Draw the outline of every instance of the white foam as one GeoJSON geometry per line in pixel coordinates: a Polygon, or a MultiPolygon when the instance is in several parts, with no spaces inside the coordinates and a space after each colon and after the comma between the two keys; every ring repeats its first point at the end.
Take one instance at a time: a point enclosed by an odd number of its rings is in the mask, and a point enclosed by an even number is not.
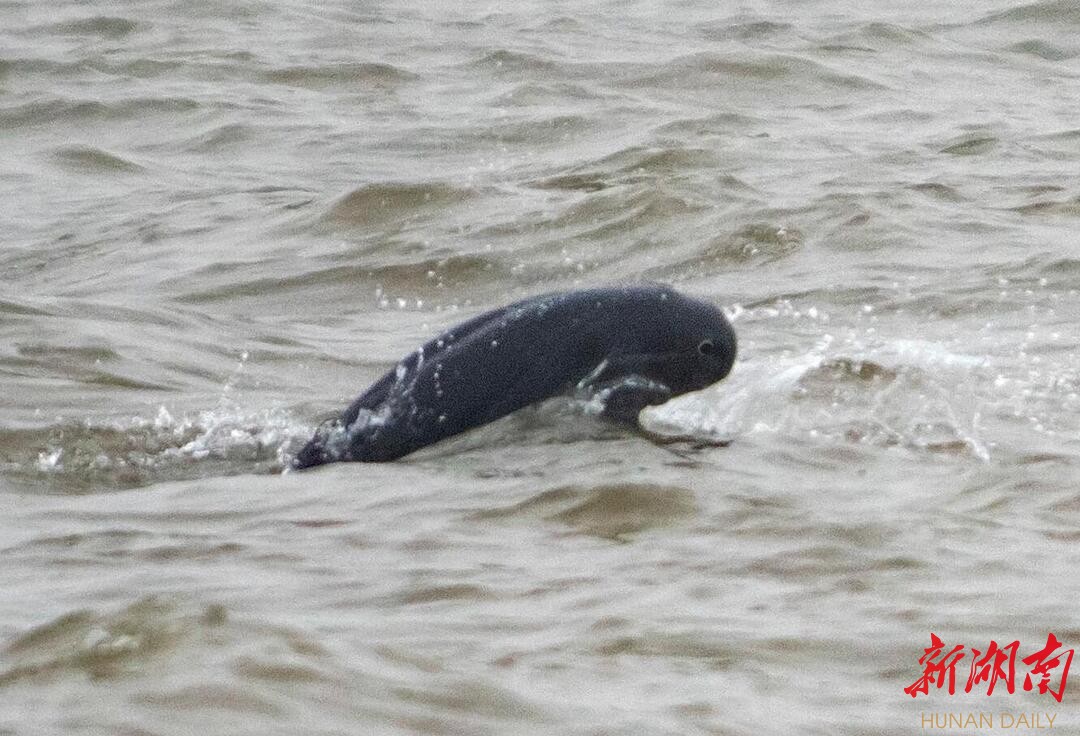
{"type": "Polygon", "coordinates": [[[799,435],[827,441],[861,441],[929,450],[966,446],[974,457],[989,460],[988,443],[980,438],[980,398],[971,391],[972,375],[980,376],[990,366],[987,358],[952,353],[940,344],[915,340],[898,340],[872,347],[835,344],[836,340],[827,334],[807,354],[738,361],[728,380],[703,391],[679,397],[660,406],[644,409],[640,420],[646,429],[661,434],[695,436],[711,440],[726,440],[759,433],[799,435]],[[869,378],[861,376],[857,367],[852,375],[815,376],[808,385],[804,383],[816,370],[863,364],[881,365],[881,371],[869,378]]]}

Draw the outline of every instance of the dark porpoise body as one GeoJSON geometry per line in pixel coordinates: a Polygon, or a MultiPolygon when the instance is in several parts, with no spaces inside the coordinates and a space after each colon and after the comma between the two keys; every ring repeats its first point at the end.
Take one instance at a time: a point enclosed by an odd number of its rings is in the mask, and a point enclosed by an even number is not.
{"type": "Polygon", "coordinates": [[[394,460],[443,439],[493,421],[522,408],[573,389],[601,399],[605,416],[635,424],[640,409],[716,383],[730,372],[736,353],[736,337],[729,323],[717,306],[682,295],[662,285],[639,285],[554,293],[526,299],[480,315],[448,330],[410,354],[359,397],[340,417],[324,423],[291,463],[297,469],[338,461],[380,462],[394,460]]]}

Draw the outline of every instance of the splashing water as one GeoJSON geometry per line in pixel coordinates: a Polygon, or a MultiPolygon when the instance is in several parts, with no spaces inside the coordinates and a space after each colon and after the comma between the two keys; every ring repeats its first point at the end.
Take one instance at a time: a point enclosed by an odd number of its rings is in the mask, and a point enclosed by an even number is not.
{"type": "MultiPolygon", "coordinates": [[[[154,418],[136,417],[108,420],[86,420],[57,425],[46,430],[45,449],[37,451],[35,471],[59,481],[72,482],[78,487],[114,483],[122,488],[164,480],[250,472],[273,472],[285,467],[295,448],[309,437],[312,430],[308,424],[298,421],[282,408],[248,412],[234,406],[174,415],[166,406],[160,406],[154,418]]],[[[25,444],[35,443],[41,432],[25,432],[25,444]]]]}

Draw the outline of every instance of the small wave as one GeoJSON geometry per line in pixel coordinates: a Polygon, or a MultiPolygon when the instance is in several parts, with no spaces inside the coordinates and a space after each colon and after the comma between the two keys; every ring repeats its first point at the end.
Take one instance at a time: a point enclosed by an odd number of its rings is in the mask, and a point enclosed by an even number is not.
{"type": "Polygon", "coordinates": [[[1080,216],[1080,196],[1072,199],[1058,200],[1043,200],[1016,207],[1012,210],[1025,215],[1080,216]]]}
{"type": "Polygon", "coordinates": [[[967,156],[980,155],[994,149],[1000,142],[997,137],[983,133],[970,133],[948,142],[938,150],[942,153],[960,156],[967,156]]]}
{"type": "Polygon", "coordinates": [[[48,316],[52,314],[51,312],[29,304],[17,301],[6,299],[0,299],[0,315],[11,316],[48,316]]]}
{"type": "Polygon", "coordinates": [[[822,48],[828,50],[862,51],[876,53],[892,48],[899,48],[922,45],[930,41],[931,37],[923,31],[885,22],[872,22],[860,26],[856,29],[828,37],[823,43],[822,48]]]}
{"type": "Polygon", "coordinates": [[[0,61],[0,79],[7,73],[16,76],[47,75],[68,79],[82,75],[100,73],[117,76],[147,78],[157,77],[180,66],[180,61],[163,61],[146,58],[139,58],[128,60],[117,60],[106,57],[93,57],[68,61],[36,57],[20,57],[0,61]]]}
{"type": "Polygon", "coordinates": [[[714,152],[708,149],[676,147],[646,147],[634,146],[619,151],[592,162],[574,167],[566,172],[532,182],[531,186],[540,189],[555,189],[597,191],[611,186],[657,180],[675,175],[706,169],[715,169],[719,164],[714,152]]]}
{"type": "Polygon", "coordinates": [[[182,144],[186,151],[201,153],[214,153],[234,145],[247,142],[253,138],[255,133],[255,128],[249,124],[233,123],[214,127],[191,138],[182,144]]]}
{"type": "Polygon", "coordinates": [[[535,29],[544,32],[571,33],[585,31],[589,28],[580,20],[568,15],[563,15],[545,19],[534,27],[535,29]]]}
{"type": "Polygon", "coordinates": [[[144,171],[144,167],[119,156],[95,147],[74,145],[61,147],[55,150],[52,155],[53,159],[68,168],[77,171],[90,174],[109,173],[138,173],[144,171]]]}
{"type": "Polygon", "coordinates": [[[910,185],[908,188],[912,190],[932,197],[939,200],[947,202],[963,202],[968,200],[956,188],[948,185],[937,182],[926,182],[910,185]]]}
{"type": "MultiPolygon", "coordinates": [[[[461,679],[452,682],[417,685],[400,685],[392,688],[393,698],[410,707],[431,715],[424,719],[416,721],[417,728],[413,732],[455,733],[476,732],[486,730],[478,727],[478,721],[486,723],[509,720],[521,724],[548,723],[552,719],[545,709],[505,685],[484,682],[471,679],[461,679]],[[445,726],[439,720],[445,714],[452,714],[459,718],[466,714],[474,717],[468,725],[445,726]]],[[[410,722],[406,717],[395,721],[396,727],[410,722]]],[[[525,729],[504,726],[505,731],[521,731],[525,729]]]]}
{"type": "Polygon", "coordinates": [[[385,183],[361,186],[347,193],[336,201],[322,219],[325,223],[335,227],[352,228],[379,225],[415,217],[437,209],[469,200],[475,195],[473,190],[442,183],[405,184],[401,183],[385,183]]]}
{"type": "Polygon", "coordinates": [[[530,81],[518,85],[507,91],[500,91],[492,102],[496,107],[511,107],[534,108],[540,105],[565,105],[567,100],[590,101],[608,97],[602,90],[592,89],[587,86],[565,82],[553,83],[549,81],[530,81]]]}
{"type": "Polygon", "coordinates": [[[151,98],[130,98],[120,101],[105,103],[95,100],[82,100],[66,98],[56,98],[32,101],[7,107],[0,108],[0,129],[61,122],[73,123],[94,120],[114,120],[146,117],[152,115],[174,115],[197,110],[201,105],[193,99],[178,97],[155,97],[151,98]]]}
{"type": "Polygon", "coordinates": [[[117,360],[121,357],[115,350],[103,345],[77,346],[62,346],[46,344],[17,344],[16,348],[19,355],[38,359],[61,360],[70,360],[86,363],[96,363],[117,360]]]}
{"type": "Polygon", "coordinates": [[[140,600],[117,612],[99,613],[89,610],[72,611],[16,637],[4,649],[4,659],[8,666],[0,672],[0,687],[30,680],[76,674],[106,680],[140,672],[154,661],[170,656],[195,628],[212,621],[216,615],[212,607],[198,614],[181,611],[174,602],[151,597],[140,600]]]}
{"type": "Polygon", "coordinates": [[[713,237],[681,259],[670,258],[667,264],[647,269],[644,276],[657,280],[676,279],[690,274],[697,278],[720,272],[728,272],[735,268],[753,268],[783,259],[795,253],[801,248],[804,236],[800,230],[792,226],[767,222],[756,222],[742,226],[731,232],[713,237]]]}
{"type": "Polygon", "coordinates": [[[694,31],[703,38],[714,41],[758,41],[780,37],[790,34],[794,29],[794,25],[787,22],[779,22],[762,19],[755,19],[738,22],[732,22],[728,20],[718,21],[712,21],[694,26],[694,31]]]}
{"type": "Polygon", "coordinates": [[[657,228],[672,217],[688,214],[706,209],[707,204],[649,187],[630,192],[624,191],[598,192],[587,198],[574,204],[549,221],[548,226],[554,229],[577,229],[577,237],[594,238],[634,230],[646,226],[657,228]]]}
{"type": "Polygon", "coordinates": [[[742,647],[732,643],[731,639],[712,631],[678,632],[663,630],[643,632],[606,631],[590,632],[593,640],[589,648],[592,653],[604,656],[629,655],[667,661],[707,662],[710,670],[714,672],[727,669],[746,656],[742,647]]]}
{"type": "MultiPolygon", "coordinates": [[[[179,300],[190,303],[203,303],[250,298],[281,298],[288,293],[317,289],[321,300],[329,299],[337,288],[348,301],[354,301],[358,289],[366,285],[380,308],[423,307],[423,295],[430,293],[432,287],[444,290],[497,282],[504,283],[513,276],[512,268],[490,254],[461,254],[427,258],[418,261],[383,264],[371,263],[367,265],[349,264],[310,269],[297,273],[292,268],[288,275],[241,279],[230,269],[222,269],[220,264],[212,269],[226,281],[220,286],[205,286],[207,278],[201,279],[202,288],[177,295],[179,300]]],[[[186,286],[192,280],[186,276],[178,282],[186,286]]]]}
{"type": "Polygon", "coordinates": [[[263,75],[264,80],[273,84],[318,89],[335,88],[354,89],[360,86],[396,86],[418,79],[418,75],[401,68],[386,63],[338,63],[303,66],[293,66],[271,70],[263,75]]]}
{"type": "Polygon", "coordinates": [[[686,137],[691,138],[729,134],[737,132],[742,133],[757,127],[764,125],[765,121],[746,114],[730,112],[724,112],[701,117],[687,118],[661,124],[655,128],[654,132],[658,135],[680,138],[686,137]]]}
{"type": "Polygon", "coordinates": [[[176,667],[177,658],[183,656],[200,663],[196,667],[204,680],[176,688],[154,689],[135,698],[136,703],[187,709],[266,714],[281,711],[273,699],[261,697],[261,686],[274,683],[292,685],[328,681],[335,672],[323,647],[301,632],[234,619],[226,607],[218,603],[200,604],[169,596],[147,596],[116,610],[87,608],[69,612],[12,638],[0,653],[5,667],[0,670],[0,689],[17,683],[52,682],[62,677],[105,681],[148,675],[157,677],[161,667],[176,667]],[[227,676],[235,685],[224,688],[209,683],[227,676]]]}
{"type": "Polygon", "coordinates": [[[1062,61],[1077,57],[1077,53],[1039,39],[1030,39],[1015,43],[1007,47],[1007,51],[1036,57],[1048,61],[1062,61]]]}
{"type": "Polygon", "coordinates": [[[98,101],[88,100],[52,99],[48,100],[39,100],[0,108],[0,128],[14,128],[22,126],[56,122],[58,120],[76,120],[99,119],[108,117],[110,107],[98,101]]]}
{"type": "Polygon", "coordinates": [[[564,145],[568,140],[597,130],[594,121],[587,117],[577,114],[564,114],[547,117],[537,117],[533,113],[514,119],[503,119],[493,124],[464,131],[454,132],[454,136],[456,143],[485,144],[496,142],[504,145],[515,144],[535,146],[541,144],[564,145]]]}
{"type": "Polygon", "coordinates": [[[758,222],[741,227],[729,236],[723,236],[710,241],[700,258],[707,260],[739,260],[760,263],[770,262],[786,256],[797,250],[802,245],[803,235],[797,228],[765,222],[758,222]]]}
{"type": "Polygon", "coordinates": [[[568,174],[564,175],[554,176],[533,182],[531,186],[540,189],[550,189],[568,191],[580,191],[588,193],[607,189],[610,185],[604,181],[603,177],[598,175],[578,174],[568,174]]]}
{"type": "Polygon", "coordinates": [[[466,584],[455,584],[433,585],[418,584],[392,597],[392,604],[397,605],[411,605],[434,604],[449,601],[481,601],[494,599],[495,595],[488,589],[482,586],[466,584]]]}
{"type": "Polygon", "coordinates": [[[837,72],[825,65],[799,56],[776,54],[760,54],[724,55],[708,52],[700,52],[673,59],[663,64],[660,71],[632,80],[633,85],[645,84],[673,88],[693,87],[698,90],[705,82],[703,77],[739,83],[746,80],[769,84],[793,84],[804,93],[813,89],[832,89],[861,90],[884,89],[884,85],[865,77],[837,72]]]}
{"type": "Polygon", "coordinates": [[[1011,8],[1007,10],[990,13],[977,21],[979,25],[1006,24],[1021,24],[1028,26],[1035,24],[1044,24],[1054,27],[1060,27],[1080,25],[1080,7],[1072,0],[1047,0],[1011,8]]]}
{"type": "Polygon", "coordinates": [[[286,711],[271,700],[245,688],[219,684],[212,685],[189,685],[166,693],[145,693],[134,698],[134,702],[176,712],[187,712],[203,709],[224,713],[242,714],[247,718],[258,716],[278,718],[282,717],[286,711]]]}
{"type": "Polygon", "coordinates": [[[0,356],[0,370],[10,375],[24,376],[40,379],[47,376],[84,384],[135,390],[166,391],[175,390],[173,385],[133,375],[133,367],[114,365],[122,357],[103,340],[96,344],[92,343],[78,346],[53,345],[46,343],[17,343],[15,355],[0,356]]]}
{"type": "Polygon", "coordinates": [[[1054,276],[1059,278],[1066,277],[1070,280],[1080,276],[1080,258],[1063,258],[1061,259],[1056,259],[1046,264],[1040,269],[1040,273],[1044,273],[1048,276],[1054,276]]]}
{"type": "Polygon", "coordinates": [[[566,66],[533,54],[500,49],[488,53],[477,59],[465,63],[462,68],[469,70],[490,71],[501,73],[543,73],[547,76],[566,70],[566,66]]]}
{"type": "Polygon", "coordinates": [[[125,18],[110,16],[94,16],[44,25],[40,25],[29,29],[29,33],[36,35],[44,34],[90,36],[99,36],[112,39],[118,39],[127,36],[136,30],[138,26],[135,22],[125,18]]]}
{"type": "Polygon", "coordinates": [[[164,60],[149,58],[137,58],[128,60],[97,59],[89,61],[87,65],[95,70],[118,76],[127,76],[147,79],[159,77],[182,66],[184,62],[177,60],[164,60]]]}
{"type": "Polygon", "coordinates": [[[478,521],[540,519],[566,525],[581,533],[622,542],[629,535],[685,521],[696,515],[698,508],[693,492],[685,488],[642,483],[617,483],[586,487],[568,486],[547,490],[510,506],[477,512],[471,518],[478,521]]]}

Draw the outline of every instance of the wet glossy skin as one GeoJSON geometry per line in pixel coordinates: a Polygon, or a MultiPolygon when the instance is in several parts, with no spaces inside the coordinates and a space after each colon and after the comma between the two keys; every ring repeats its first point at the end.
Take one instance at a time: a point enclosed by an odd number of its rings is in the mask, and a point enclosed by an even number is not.
{"type": "Polygon", "coordinates": [[[720,381],[730,372],[736,353],[736,337],[719,308],[657,284],[555,293],[531,298],[486,313],[444,332],[409,355],[373,385],[338,418],[322,425],[293,461],[293,468],[304,468],[336,461],[389,461],[574,388],[597,395],[605,403],[604,415],[635,424],[640,409],[720,381]]]}

